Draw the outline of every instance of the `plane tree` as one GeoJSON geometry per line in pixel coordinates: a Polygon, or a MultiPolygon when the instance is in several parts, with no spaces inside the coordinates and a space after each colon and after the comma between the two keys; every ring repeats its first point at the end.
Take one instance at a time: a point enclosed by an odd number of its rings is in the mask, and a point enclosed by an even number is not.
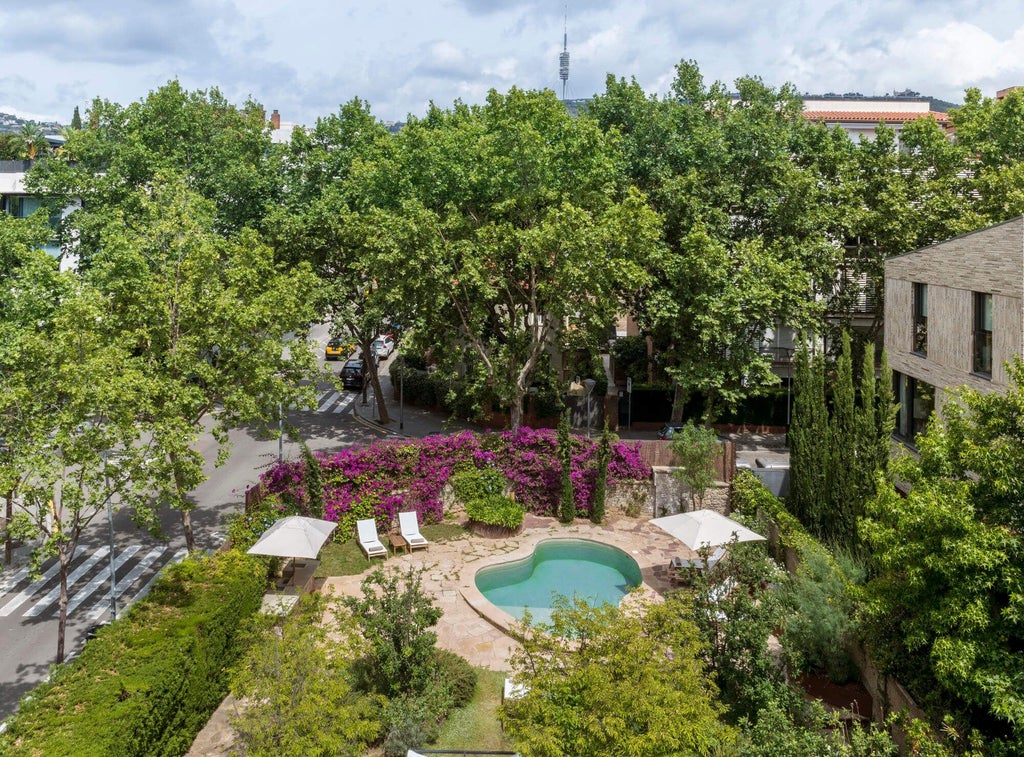
{"type": "Polygon", "coordinates": [[[683,61],[679,64],[670,95],[663,99],[644,96],[637,85],[609,77],[606,93],[596,99],[589,111],[606,132],[621,135],[630,176],[645,187],[664,219],[666,251],[650,259],[651,283],[629,302],[643,332],[654,339],[676,388],[675,408],[678,414],[689,395],[700,392],[707,400],[706,419],[777,382],[771,371],[771,357],[761,353],[760,345],[778,324],[804,326],[821,321],[814,295],[834,274],[838,245],[821,230],[834,222],[835,199],[828,194],[828,184],[794,160],[805,128],[799,99],[790,86],[773,89],[754,77],[737,80],[738,100],[721,83],[705,84],[695,63],[683,61]]]}
{"type": "Polygon", "coordinates": [[[134,502],[139,521],[155,525],[156,513],[146,502],[180,509],[188,550],[195,550],[190,513],[195,504],[189,493],[206,478],[198,443],[201,433],[212,432],[217,444],[218,465],[229,455],[228,430],[246,423],[264,425],[276,417],[280,407],[296,402],[311,404],[315,392],[316,361],[306,337],[314,319],[318,282],[308,264],[286,265],[275,260],[272,250],[251,230],[228,239],[215,231],[216,207],[189,190],[185,178],[163,174],[140,194],[133,215],[113,213],[98,231],[99,246],[84,277],[103,295],[110,316],[104,320],[110,341],[122,341],[141,363],[146,390],[144,399],[136,404],[135,419],[148,440],[147,482],[156,497],[134,502]]]}
{"type": "Polygon", "coordinates": [[[138,426],[135,420],[135,406],[144,400],[145,388],[140,364],[121,342],[108,340],[104,323],[108,315],[103,295],[72,274],[56,272],[56,262],[41,252],[39,260],[25,260],[18,273],[17,300],[5,309],[5,359],[0,370],[0,408],[6,442],[3,470],[10,503],[15,505],[7,524],[8,535],[34,542],[32,561],[37,569],[44,558],[57,557],[59,581],[57,662],[63,661],[67,617],[69,610],[68,577],[81,535],[114,495],[128,496],[144,479],[138,426]],[[33,319],[23,329],[10,329],[17,316],[33,319]]]}
{"type": "Polygon", "coordinates": [[[409,240],[402,230],[409,224],[401,214],[394,214],[374,203],[374,183],[364,178],[390,150],[391,137],[386,128],[372,116],[368,105],[357,98],[341,106],[338,113],[319,119],[311,130],[296,129],[280,164],[285,188],[281,203],[271,212],[267,222],[269,238],[283,260],[308,262],[322,281],[318,306],[331,327],[332,336],[349,335],[359,346],[368,382],[374,393],[380,422],[391,422],[383,400],[378,367],[370,346],[385,324],[410,321],[400,282],[411,274],[400,239],[409,240]]]}
{"type": "Polygon", "coordinates": [[[366,178],[370,187],[384,187],[375,201],[409,222],[393,238],[405,251],[405,271],[416,273],[401,282],[404,300],[414,305],[421,326],[417,335],[441,369],[462,374],[468,390],[481,404],[491,398],[508,407],[511,427],[521,424],[523,399],[550,355],[580,344],[594,350],[622,308],[626,293],[647,282],[646,262],[660,248],[661,221],[642,193],[627,187],[615,139],[602,133],[591,120],[572,118],[552,93],[512,90],[505,94],[490,92],[484,106],[432,107],[424,119],[412,119],[396,138],[393,160],[379,163],[377,172],[366,178]]]}

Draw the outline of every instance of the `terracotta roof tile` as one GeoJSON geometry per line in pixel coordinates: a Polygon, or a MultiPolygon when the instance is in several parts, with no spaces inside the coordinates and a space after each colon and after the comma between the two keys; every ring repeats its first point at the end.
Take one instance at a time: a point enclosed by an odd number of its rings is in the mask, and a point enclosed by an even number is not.
{"type": "Polygon", "coordinates": [[[929,116],[933,117],[940,125],[948,125],[951,121],[950,114],[932,111],[926,112],[847,111],[806,111],[802,114],[809,121],[872,123],[884,122],[889,124],[906,122],[929,116]]]}

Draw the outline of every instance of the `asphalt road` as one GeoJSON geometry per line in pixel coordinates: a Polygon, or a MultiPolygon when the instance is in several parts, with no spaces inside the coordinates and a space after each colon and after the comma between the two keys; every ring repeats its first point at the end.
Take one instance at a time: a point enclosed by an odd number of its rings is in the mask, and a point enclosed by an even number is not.
{"type": "MultiPolygon", "coordinates": [[[[13,567],[0,571],[0,720],[13,713],[21,697],[47,677],[55,657],[57,642],[57,578],[53,559],[43,564],[43,578],[35,582],[22,566],[28,554],[23,547],[13,567]]],[[[223,465],[215,468],[216,446],[212,436],[204,435],[200,445],[207,463],[208,480],[194,491],[193,527],[199,549],[215,549],[224,542],[225,519],[243,507],[245,490],[279,457],[279,441],[260,429],[244,428],[230,432],[231,455],[223,465]]],[[[157,539],[133,524],[127,509],[114,506],[114,553],[119,612],[147,592],[161,569],[184,556],[184,539],[179,512],[169,510],[160,517],[166,539],[157,539]]],[[[88,629],[110,617],[110,581],[109,528],[105,514],[95,517],[79,545],[69,576],[69,602],[74,608],[69,612],[65,648],[69,656],[81,650],[88,629]]],[[[317,407],[288,411],[287,419],[312,449],[330,449],[371,441],[387,433],[363,419],[371,415],[354,392],[340,392],[325,384],[319,387],[317,407]]],[[[285,458],[300,457],[299,444],[286,438],[282,446],[285,458]]],[[[313,335],[326,342],[326,329],[322,328],[313,335]]]]}

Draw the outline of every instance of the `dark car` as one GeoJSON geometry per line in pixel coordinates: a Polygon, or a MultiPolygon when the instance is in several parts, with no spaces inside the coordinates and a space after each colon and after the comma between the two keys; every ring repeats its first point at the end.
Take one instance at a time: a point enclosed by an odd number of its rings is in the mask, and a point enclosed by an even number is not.
{"type": "Polygon", "coordinates": [[[344,388],[349,389],[362,389],[364,384],[364,364],[363,360],[356,359],[347,361],[341,370],[340,374],[344,388]]]}
{"type": "Polygon", "coordinates": [[[661,440],[671,440],[675,434],[684,428],[685,424],[681,424],[669,423],[662,427],[658,432],[658,438],[661,440]]]}

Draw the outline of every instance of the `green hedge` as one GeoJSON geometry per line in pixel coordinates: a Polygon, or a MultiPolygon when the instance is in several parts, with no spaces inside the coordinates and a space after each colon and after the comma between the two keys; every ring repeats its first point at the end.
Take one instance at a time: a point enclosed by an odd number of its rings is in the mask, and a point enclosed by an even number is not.
{"type": "Polygon", "coordinates": [[[191,558],[170,569],[146,598],[135,605],[126,616],[100,632],[76,659],[58,668],[51,679],[25,696],[6,733],[0,735],[0,753],[7,755],[183,755],[228,691],[227,669],[236,662],[240,652],[237,635],[245,619],[259,610],[267,570],[262,560],[232,550],[209,558],[191,558]]]}
{"type": "Polygon", "coordinates": [[[466,502],[466,514],[471,520],[490,525],[498,526],[512,530],[517,530],[522,524],[524,517],[524,509],[512,499],[504,495],[494,494],[466,502]]]}

